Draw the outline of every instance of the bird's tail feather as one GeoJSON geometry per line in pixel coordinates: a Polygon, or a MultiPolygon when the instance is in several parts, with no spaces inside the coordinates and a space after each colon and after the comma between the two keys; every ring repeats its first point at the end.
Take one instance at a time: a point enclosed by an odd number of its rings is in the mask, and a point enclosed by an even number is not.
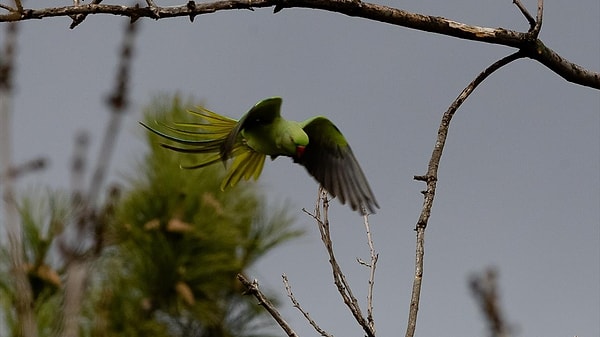
{"type": "Polygon", "coordinates": [[[237,122],[233,119],[220,115],[202,107],[198,107],[196,111],[190,110],[188,112],[201,118],[207,123],[176,123],[169,125],[156,121],[154,122],[168,133],[163,132],[149,126],[142,122],[139,123],[153,133],[163,138],[183,146],[175,146],[167,144],[161,144],[166,148],[180,152],[189,153],[205,153],[220,152],[223,144],[229,134],[235,127],[237,122]]]}
{"type": "MultiPolygon", "coordinates": [[[[216,142],[214,146],[207,146],[209,145],[198,147],[185,147],[175,146],[168,144],[161,144],[161,146],[167,149],[182,153],[194,154],[205,153],[219,153],[220,144],[219,142],[216,142]]],[[[219,155],[221,158],[220,153],[219,155]]]]}
{"type": "Polygon", "coordinates": [[[191,114],[197,116],[208,122],[210,126],[211,125],[230,126],[234,128],[238,121],[234,119],[218,114],[203,107],[199,106],[194,110],[187,110],[191,114]]]}
{"type": "Polygon", "coordinates": [[[208,139],[195,140],[179,138],[165,133],[157,130],[149,126],[142,122],[139,123],[153,133],[161,137],[179,144],[193,146],[203,146],[210,145],[216,142],[221,142],[225,139],[208,139]]]}
{"type": "Polygon", "coordinates": [[[236,154],[235,150],[233,154],[234,158],[231,167],[222,182],[221,189],[224,190],[228,187],[234,187],[243,177],[245,181],[253,177],[256,181],[261,173],[263,168],[266,156],[260,153],[252,151],[240,151],[236,154]]]}
{"type": "Polygon", "coordinates": [[[166,126],[171,130],[180,134],[189,135],[206,138],[224,138],[230,133],[233,128],[231,125],[221,124],[223,125],[217,124],[191,123],[174,123],[174,125],[181,128],[177,128],[170,126],[166,126]]]}
{"type": "Polygon", "coordinates": [[[231,166],[221,184],[221,189],[224,190],[228,187],[233,187],[241,180],[258,179],[263,169],[266,156],[257,152],[249,150],[248,146],[240,139],[236,139],[230,152],[224,157],[223,146],[237,125],[238,121],[218,114],[202,107],[198,107],[194,110],[187,110],[193,115],[201,118],[202,122],[191,122],[173,123],[172,125],[156,122],[165,132],[159,131],[141,122],[139,123],[153,133],[175,144],[161,144],[162,147],[181,153],[196,154],[205,154],[198,163],[181,167],[187,169],[196,169],[208,166],[232,158],[231,166]]]}
{"type": "Polygon", "coordinates": [[[201,162],[193,164],[194,165],[181,165],[179,166],[183,169],[197,169],[205,167],[222,161],[220,154],[210,154],[212,155],[205,156],[203,160],[201,162]]]}

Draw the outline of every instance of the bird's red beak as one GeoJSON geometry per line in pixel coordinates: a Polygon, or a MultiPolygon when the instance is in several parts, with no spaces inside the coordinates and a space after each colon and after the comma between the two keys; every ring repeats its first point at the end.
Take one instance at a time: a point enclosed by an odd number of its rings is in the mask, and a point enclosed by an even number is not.
{"type": "Polygon", "coordinates": [[[305,146],[297,146],[296,149],[296,156],[297,158],[301,158],[303,155],[305,150],[305,146]]]}

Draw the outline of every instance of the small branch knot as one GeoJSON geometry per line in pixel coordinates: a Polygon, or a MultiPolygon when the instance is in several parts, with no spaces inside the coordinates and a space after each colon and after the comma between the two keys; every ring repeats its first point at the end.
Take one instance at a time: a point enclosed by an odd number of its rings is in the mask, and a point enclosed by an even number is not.
{"type": "Polygon", "coordinates": [[[196,5],[195,1],[191,0],[186,4],[187,9],[190,11],[189,16],[190,22],[192,22],[193,23],[196,16],[195,9],[196,11],[196,5]]]}
{"type": "Polygon", "coordinates": [[[274,8],[273,13],[274,14],[278,13],[279,12],[286,7],[285,5],[287,1],[285,0],[278,0],[277,3],[274,8]]]}
{"type": "Polygon", "coordinates": [[[432,175],[415,175],[413,178],[414,180],[428,182],[433,182],[437,181],[437,177],[436,177],[432,175]]]}

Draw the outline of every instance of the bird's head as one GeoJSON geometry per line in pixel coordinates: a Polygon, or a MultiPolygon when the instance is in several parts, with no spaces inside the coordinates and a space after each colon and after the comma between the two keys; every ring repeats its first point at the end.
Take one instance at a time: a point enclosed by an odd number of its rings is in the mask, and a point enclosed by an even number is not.
{"type": "Polygon", "coordinates": [[[286,129],[285,135],[282,140],[282,146],[287,155],[297,158],[301,156],[309,142],[308,136],[300,126],[295,123],[289,125],[286,129]]]}

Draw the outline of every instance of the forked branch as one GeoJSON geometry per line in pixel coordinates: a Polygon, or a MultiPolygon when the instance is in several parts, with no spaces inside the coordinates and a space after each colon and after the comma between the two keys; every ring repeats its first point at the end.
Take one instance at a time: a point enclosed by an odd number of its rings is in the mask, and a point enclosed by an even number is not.
{"type": "Polygon", "coordinates": [[[316,222],[320,232],[322,241],[328,254],[333,276],[334,282],[344,302],[356,320],[368,337],[375,337],[375,332],[374,325],[370,323],[368,319],[364,317],[361,310],[357,299],[354,295],[349,284],[338,263],[334,253],[328,217],[329,201],[327,191],[320,185],[314,214],[304,210],[303,211],[312,217],[316,222]]]}

